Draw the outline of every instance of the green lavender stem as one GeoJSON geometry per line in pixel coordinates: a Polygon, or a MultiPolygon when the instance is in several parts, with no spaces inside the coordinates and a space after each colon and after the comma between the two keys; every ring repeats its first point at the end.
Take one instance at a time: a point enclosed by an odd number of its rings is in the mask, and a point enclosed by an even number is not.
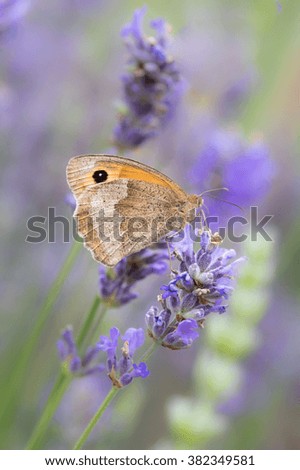
{"type": "MultiPolygon", "coordinates": [[[[65,375],[61,372],[55,383],[39,420],[35,427],[27,445],[27,449],[34,449],[38,448],[57,409],[62,399],[72,380],[72,376],[65,375]]],[[[77,344],[79,348],[82,346],[91,328],[101,302],[100,296],[96,296],[83,324],[77,339],[77,344]]],[[[98,320],[98,325],[103,318],[107,308],[104,308],[101,313],[101,319],[98,320]]]]}
{"type": "MultiPolygon", "coordinates": [[[[89,332],[94,320],[99,307],[100,303],[101,300],[99,296],[96,296],[94,300],[91,308],[87,316],[78,336],[77,341],[77,345],[79,349],[81,348],[89,332]]],[[[104,312],[106,311],[105,309],[104,312]]]]}
{"type": "Polygon", "coordinates": [[[27,445],[27,449],[38,449],[44,436],[50,422],[54,415],[56,410],[60,403],[72,380],[72,376],[64,376],[60,375],[55,384],[52,391],[48,401],[40,418],[29,440],[27,445]]]}
{"type": "Polygon", "coordinates": [[[73,448],[74,450],[78,450],[81,449],[84,444],[97,423],[98,421],[101,417],[106,409],[113,399],[121,389],[116,389],[118,388],[113,387],[107,395],[103,401],[95,414],[92,418],[80,437],[73,448]]]}
{"type": "Polygon", "coordinates": [[[73,266],[81,249],[81,244],[75,241],[61,269],[53,283],[43,304],[31,333],[19,355],[10,377],[5,396],[1,406],[2,414],[1,418],[6,419],[8,423],[12,414],[16,408],[16,403],[19,396],[20,396],[19,391],[31,357],[38,342],[41,333],[46,323],[63,285],[73,266]]]}
{"type": "MultiPolygon", "coordinates": [[[[101,310],[97,313],[97,317],[96,322],[94,321],[95,317],[90,319],[89,323],[89,327],[86,329],[86,333],[84,337],[80,333],[78,338],[77,343],[79,350],[80,350],[84,349],[83,345],[90,344],[95,344],[99,339],[100,330],[99,325],[101,325],[104,318],[107,312],[109,306],[108,305],[104,303],[101,310]]],[[[94,307],[95,307],[96,299],[95,299],[94,303],[94,307]]],[[[89,313],[92,313],[92,309],[91,312],[89,313]]]]}
{"type": "Polygon", "coordinates": [[[159,345],[159,343],[153,341],[149,347],[141,357],[140,356],[139,362],[146,362],[157,348],[159,345]]]}

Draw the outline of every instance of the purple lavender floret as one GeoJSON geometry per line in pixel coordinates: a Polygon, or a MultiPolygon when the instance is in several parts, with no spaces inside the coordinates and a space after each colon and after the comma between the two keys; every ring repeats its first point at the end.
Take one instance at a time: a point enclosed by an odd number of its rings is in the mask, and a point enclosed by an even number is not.
{"type": "Polygon", "coordinates": [[[82,358],[79,356],[76,344],[74,339],[72,327],[67,327],[62,333],[60,338],[57,342],[57,348],[60,359],[64,366],[65,370],[72,374],[81,375],[79,376],[94,374],[92,373],[102,372],[105,368],[104,364],[100,364],[95,360],[100,350],[98,345],[90,346],[86,351],[82,358]]]}
{"type": "Polygon", "coordinates": [[[204,230],[200,233],[199,242],[200,246],[197,251],[193,251],[193,240],[190,234],[191,227],[187,226],[184,231],[184,239],[176,245],[174,252],[179,264],[178,270],[173,273],[173,279],[166,285],[162,286],[161,302],[163,309],[159,312],[158,307],[151,307],[145,318],[149,335],[163,346],[173,349],[180,349],[190,347],[195,339],[199,336],[199,327],[203,327],[203,321],[210,313],[214,312],[222,314],[227,310],[229,297],[233,290],[237,264],[238,266],[245,258],[233,259],[237,256],[234,250],[220,247],[221,240],[219,234],[213,234],[208,230],[204,230]]]}
{"type": "Polygon", "coordinates": [[[164,20],[160,19],[151,22],[151,26],[156,32],[156,37],[146,37],[142,30],[142,21],[146,11],[145,7],[135,11],[131,22],[122,29],[122,35],[129,54],[127,72],[122,76],[124,100],[126,107],[125,112],[121,113],[119,121],[114,131],[114,141],[121,148],[133,148],[138,146],[148,139],[157,135],[163,125],[165,125],[172,116],[183,90],[183,82],[176,64],[173,59],[168,53],[168,26],[164,20]]]}
{"type": "Polygon", "coordinates": [[[123,342],[123,346],[121,349],[121,355],[117,355],[118,343],[119,345],[120,332],[116,327],[110,329],[110,337],[105,336],[101,336],[98,345],[99,349],[106,352],[107,356],[107,367],[108,375],[115,387],[120,388],[127,385],[132,382],[133,379],[138,377],[145,378],[150,374],[146,364],[142,362],[138,364],[133,362],[133,357],[136,350],[142,346],[145,340],[144,330],[142,329],[129,328],[122,337],[123,342]]]}
{"type": "Polygon", "coordinates": [[[136,283],[152,274],[160,275],[165,273],[168,267],[169,257],[166,245],[164,242],[155,244],[152,248],[146,248],[137,253],[130,255],[122,260],[113,268],[107,268],[101,265],[99,268],[99,285],[100,295],[110,306],[115,307],[125,304],[136,298],[138,294],[132,290],[136,283]]]}
{"type": "Polygon", "coordinates": [[[152,306],[146,314],[145,318],[147,327],[148,328],[148,332],[152,338],[157,339],[163,338],[167,330],[170,320],[172,314],[170,310],[166,308],[159,312],[159,310],[156,306],[152,306]]]}
{"type": "Polygon", "coordinates": [[[191,318],[186,320],[181,321],[175,329],[171,332],[166,335],[164,339],[164,346],[165,346],[171,349],[183,349],[191,346],[195,339],[199,338],[199,332],[198,334],[199,329],[197,321],[191,318]]]}
{"type": "Polygon", "coordinates": [[[159,342],[163,346],[173,350],[189,348],[193,342],[199,335],[198,331],[199,326],[196,320],[191,318],[185,320],[181,317],[177,317],[171,323],[170,321],[172,314],[171,310],[166,307],[160,313],[157,307],[152,306],[146,315],[146,323],[150,337],[159,342]]]}

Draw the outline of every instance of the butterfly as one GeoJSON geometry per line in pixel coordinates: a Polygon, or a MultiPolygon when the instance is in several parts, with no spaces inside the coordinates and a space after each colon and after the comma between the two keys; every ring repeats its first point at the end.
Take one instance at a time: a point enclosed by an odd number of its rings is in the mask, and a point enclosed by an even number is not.
{"type": "Polygon", "coordinates": [[[142,249],[160,240],[173,232],[179,232],[188,222],[192,222],[196,215],[196,209],[202,205],[203,201],[201,196],[187,194],[181,187],[164,174],[146,165],[130,159],[118,156],[99,154],[92,155],[82,155],[71,158],[68,163],[66,172],[68,184],[76,200],[76,208],[74,214],[77,224],[77,231],[84,241],[85,246],[90,250],[94,259],[108,266],[115,266],[121,259],[142,249]]]}

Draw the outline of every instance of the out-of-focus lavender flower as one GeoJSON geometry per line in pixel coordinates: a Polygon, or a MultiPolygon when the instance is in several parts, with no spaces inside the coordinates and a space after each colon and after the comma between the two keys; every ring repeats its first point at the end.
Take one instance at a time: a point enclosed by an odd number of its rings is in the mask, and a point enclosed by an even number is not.
{"type": "Polygon", "coordinates": [[[119,122],[114,131],[114,140],[119,147],[130,148],[138,146],[146,140],[157,135],[163,125],[171,118],[183,89],[183,82],[176,64],[167,51],[169,27],[164,20],[160,19],[151,22],[151,26],[156,32],[156,37],[146,37],[142,30],[142,21],[145,14],[146,8],[135,10],[132,21],[122,31],[122,35],[129,54],[127,73],[122,76],[123,86],[123,92],[126,109],[120,115],[119,122]]]}
{"type": "MultiPolygon", "coordinates": [[[[208,189],[224,187],[228,188],[229,192],[228,200],[236,204],[246,207],[250,206],[261,201],[266,195],[271,186],[275,172],[275,165],[271,158],[267,147],[261,139],[248,144],[242,139],[241,135],[233,131],[216,131],[208,139],[190,173],[190,177],[194,188],[199,192],[208,189]]],[[[208,205],[211,214],[220,212],[220,205],[218,202],[218,206],[209,200],[208,205]]]]}
{"type": "Polygon", "coordinates": [[[99,372],[102,372],[105,368],[104,364],[93,363],[100,350],[98,345],[89,347],[86,351],[82,359],[79,356],[73,334],[73,331],[71,327],[67,327],[62,333],[61,338],[57,342],[57,347],[60,358],[63,364],[65,369],[69,372],[73,374],[80,375],[87,375],[99,372]]]}
{"type": "Polygon", "coordinates": [[[122,339],[124,343],[121,349],[121,357],[117,358],[117,352],[120,335],[120,331],[115,327],[110,329],[110,336],[101,336],[98,345],[99,349],[106,352],[107,356],[107,365],[108,375],[115,387],[120,388],[127,385],[132,382],[133,379],[138,377],[145,378],[150,374],[146,364],[142,362],[138,364],[133,363],[133,356],[136,350],[143,345],[145,338],[144,332],[141,328],[137,329],[133,328],[129,328],[125,333],[122,339]]]}
{"type": "Polygon", "coordinates": [[[12,121],[12,110],[15,99],[15,93],[13,89],[8,85],[0,80],[0,133],[6,130],[10,125],[12,121]]]}
{"type": "Polygon", "coordinates": [[[99,288],[101,297],[111,306],[115,307],[128,303],[139,295],[131,290],[136,284],[136,283],[152,274],[156,274],[161,275],[167,271],[169,257],[166,244],[162,242],[156,244],[150,248],[146,248],[121,260],[113,269],[102,266],[99,267],[99,288]]]}
{"type": "Polygon", "coordinates": [[[18,22],[27,12],[30,6],[31,0],[0,0],[0,35],[12,27],[14,27],[18,22]]]}
{"type": "Polygon", "coordinates": [[[65,196],[65,202],[71,209],[75,210],[76,206],[76,201],[74,196],[73,195],[70,191],[68,191],[65,196]]]}
{"type": "Polygon", "coordinates": [[[220,96],[216,104],[220,115],[224,118],[232,117],[239,110],[241,106],[249,96],[253,90],[257,81],[257,77],[253,70],[246,72],[246,75],[239,78],[234,82],[229,84],[229,85],[220,96]]]}
{"type": "Polygon", "coordinates": [[[219,247],[221,240],[218,234],[213,234],[208,230],[202,231],[200,235],[200,249],[194,253],[193,246],[193,241],[190,235],[190,227],[186,226],[184,239],[176,247],[174,252],[179,262],[179,269],[174,274],[174,278],[166,285],[162,286],[163,293],[160,299],[164,309],[159,313],[157,307],[152,307],[145,316],[149,335],[163,346],[173,349],[180,349],[189,347],[198,336],[197,328],[201,327],[206,316],[213,312],[222,313],[226,312],[228,299],[233,290],[234,277],[236,266],[244,259],[242,258],[232,261],[236,256],[235,251],[219,247]],[[171,321],[172,316],[176,317],[171,321]]]}
{"type": "MultiPolygon", "coordinates": [[[[199,22],[192,17],[188,18],[189,27],[182,31],[176,41],[176,54],[188,83],[197,112],[202,111],[212,117],[221,112],[222,117],[234,114],[239,110],[236,106],[246,99],[252,90],[257,78],[257,73],[254,53],[255,49],[248,32],[248,28],[240,28],[241,23],[236,24],[232,21],[236,14],[242,14],[243,7],[240,3],[235,10],[229,11],[227,5],[223,2],[217,9],[207,8],[203,5],[199,6],[201,21],[201,28],[199,22]],[[226,94],[229,92],[233,99],[226,99],[226,94]],[[239,41],[234,40],[237,33],[239,37],[239,41]],[[224,108],[224,97],[228,109],[224,108]],[[197,44],[197,53],[195,53],[195,44],[197,44]],[[234,94],[230,91],[235,89],[234,94]]],[[[191,113],[191,106],[188,111],[191,113]]]]}

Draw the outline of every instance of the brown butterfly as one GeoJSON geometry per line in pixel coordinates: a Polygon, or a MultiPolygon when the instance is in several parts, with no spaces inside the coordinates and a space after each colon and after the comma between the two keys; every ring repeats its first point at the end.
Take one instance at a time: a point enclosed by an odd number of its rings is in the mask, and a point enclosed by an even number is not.
{"type": "Polygon", "coordinates": [[[172,232],[181,230],[187,223],[195,219],[195,210],[202,205],[203,201],[201,196],[187,194],[182,188],[162,173],[146,165],[124,157],[108,155],[84,155],[73,157],[69,162],[67,168],[67,181],[75,197],[77,205],[74,215],[77,221],[78,234],[84,239],[84,244],[91,252],[95,260],[109,266],[114,266],[123,258],[144,248],[158,241],[172,232]]]}

